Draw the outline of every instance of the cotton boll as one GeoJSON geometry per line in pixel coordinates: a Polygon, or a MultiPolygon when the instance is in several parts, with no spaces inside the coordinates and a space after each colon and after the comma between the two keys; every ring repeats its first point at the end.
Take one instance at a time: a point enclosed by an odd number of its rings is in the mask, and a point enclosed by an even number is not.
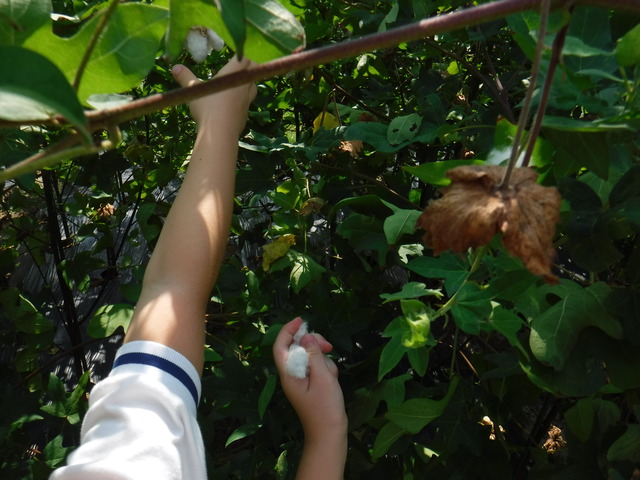
{"type": "Polygon", "coordinates": [[[207,28],[206,33],[208,41],[208,46],[212,49],[218,51],[222,50],[225,45],[224,41],[216,32],[209,28],[207,28]]]}
{"type": "Polygon", "coordinates": [[[308,373],[308,354],[304,348],[301,345],[291,344],[286,364],[287,371],[291,376],[302,379],[306,377],[308,373]]]}
{"type": "Polygon", "coordinates": [[[303,322],[294,336],[293,339],[294,344],[299,345],[300,345],[301,340],[308,332],[308,324],[307,322],[303,322]]]}
{"type": "Polygon", "coordinates": [[[306,377],[308,373],[308,354],[304,348],[300,344],[301,339],[308,333],[308,323],[303,322],[294,336],[293,341],[290,347],[286,364],[286,370],[291,376],[302,379],[306,377]]]}
{"type": "Polygon", "coordinates": [[[189,32],[186,39],[186,46],[194,61],[199,63],[205,60],[211,51],[208,36],[206,30],[202,27],[192,27],[189,32]]]}

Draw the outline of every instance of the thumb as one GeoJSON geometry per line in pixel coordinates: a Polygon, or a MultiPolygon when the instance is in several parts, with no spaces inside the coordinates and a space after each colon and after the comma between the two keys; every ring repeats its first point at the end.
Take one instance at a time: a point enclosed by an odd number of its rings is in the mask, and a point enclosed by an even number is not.
{"type": "Polygon", "coordinates": [[[195,83],[199,83],[200,81],[188,68],[183,65],[179,64],[172,67],[172,73],[175,79],[179,84],[180,86],[185,87],[189,86],[195,83]]]}
{"type": "Polygon", "coordinates": [[[326,366],[326,363],[323,352],[322,352],[320,343],[318,339],[315,335],[311,334],[307,334],[301,339],[300,343],[303,348],[305,348],[309,358],[309,365],[310,371],[315,370],[322,366],[326,366]]]}

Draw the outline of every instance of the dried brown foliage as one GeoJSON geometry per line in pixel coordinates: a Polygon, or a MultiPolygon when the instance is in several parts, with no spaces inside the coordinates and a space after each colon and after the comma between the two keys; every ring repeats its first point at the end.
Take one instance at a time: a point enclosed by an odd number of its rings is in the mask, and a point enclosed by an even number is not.
{"type": "Polygon", "coordinates": [[[530,168],[515,168],[509,184],[505,189],[500,187],[506,167],[487,165],[460,166],[449,170],[446,175],[453,182],[442,190],[443,196],[430,204],[419,218],[417,225],[425,229],[424,242],[433,248],[436,255],[448,249],[458,252],[489,243],[495,234],[503,233],[502,242],[509,253],[520,258],[532,273],[543,276],[548,283],[555,283],[558,279],[550,272],[555,254],[552,241],[558,219],[561,198],[557,188],[537,185],[537,173],[530,168]]]}

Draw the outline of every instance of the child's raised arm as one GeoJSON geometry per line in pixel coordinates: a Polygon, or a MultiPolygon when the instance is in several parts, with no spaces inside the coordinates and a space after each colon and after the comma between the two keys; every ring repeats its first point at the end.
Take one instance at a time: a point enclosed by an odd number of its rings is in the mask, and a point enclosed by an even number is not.
{"type": "Polygon", "coordinates": [[[293,342],[293,338],[302,322],[301,318],[296,318],[282,327],[273,347],[274,359],[280,375],[283,390],[297,413],[303,426],[305,436],[303,452],[296,478],[300,480],[338,480],[343,478],[347,449],[347,419],[342,391],[338,381],[338,371],[336,365],[325,354],[333,348],[320,334],[306,334],[299,343],[306,349],[309,356],[309,375],[301,380],[288,374],[285,367],[290,346],[293,342]]]}
{"type": "MultiPolygon", "coordinates": [[[[201,372],[203,363],[203,350],[205,331],[204,319],[206,304],[219,270],[228,237],[233,205],[238,139],[246,121],[248,108],[256,93],[256,85],[250,84],[231,89],[193,101],[189,107],[198,127],[197,137],[186,176],[167,218],[145,273],[142,292],[124,343],[139,340],[155,341],[172,348],[183,355],[201,372]]],[[[185,66],[179,65],[173,68],[173,76],[183,88],[199,81],[185,66]]],[[[223,75],[249,66],[250,61],[233,58],[218,74],[223,75]]]]}

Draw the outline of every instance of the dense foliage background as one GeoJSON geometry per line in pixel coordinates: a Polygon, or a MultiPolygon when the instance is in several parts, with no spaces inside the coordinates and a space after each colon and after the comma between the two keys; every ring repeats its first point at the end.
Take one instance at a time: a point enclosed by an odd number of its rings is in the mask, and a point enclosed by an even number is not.
{"type": "MultiPolygon", "coordinates": [[[[596,478],[627,479],[640,475],[640,164],[639,2],[616,1],[619,11],[579,3],[550,13],[537,83],[531,76],[541,16],[529,10],[486,22],[480,15],[471,26],[261,81],[241,146],[234,220],[226,259],[207,314],[208,347],[199,415],[205,441],[211,478],[293,478],[302,442],[301,429],[277,382],[270,349],[279,325],[300,314],[333,343],[350,419],[349,452],[345,478],[393,479],[432,478],[596,478]],[[528,86],[535,87],[533,107],[548,94],[548,104],[531,160],[545,186],[558,186],[564,199],[556,236],[558,285],[547,284],[506,253],[498,240],[465,253],[434,256],[414,226],[419,214],[448,181],[444,171],[455,165],[507,161],[528,86]],[[553,80],[545,84],[550,68],[557,67],[553,80]]],[[[107,372],[139,292],[143,270],[186,166],[195,131],[185,106],[136,116],[116,130],[87,132],[83,108],[105,108],[128,98],[91,95],[124,93],[138,99],[174,88],[167,60],[184,62],[203,77],[226,62],[230,51],[214,52],[200,65],[180,48],[189,25],[215,27],[229,44],[262,62],[299,48],[303,27],[308,48],[333,44],[487,2],[419,0],[269,0],[221,1],[222,16],[208,0],[109,3],[95,0],[0,0],[0,117],[0,160],[6,167],[74,134],[92,141],[54,157],[48,168],[6,180],[2,184],[0,227],[0,382],[0,470],[2,478],[45,478],[77,444],[90,386],[107,372]],[[96,29],[103,29],[84,71],[79,66],[96,29]],[[66,119],[62,124],[50,120],[53,111],[66,119]]]]}

